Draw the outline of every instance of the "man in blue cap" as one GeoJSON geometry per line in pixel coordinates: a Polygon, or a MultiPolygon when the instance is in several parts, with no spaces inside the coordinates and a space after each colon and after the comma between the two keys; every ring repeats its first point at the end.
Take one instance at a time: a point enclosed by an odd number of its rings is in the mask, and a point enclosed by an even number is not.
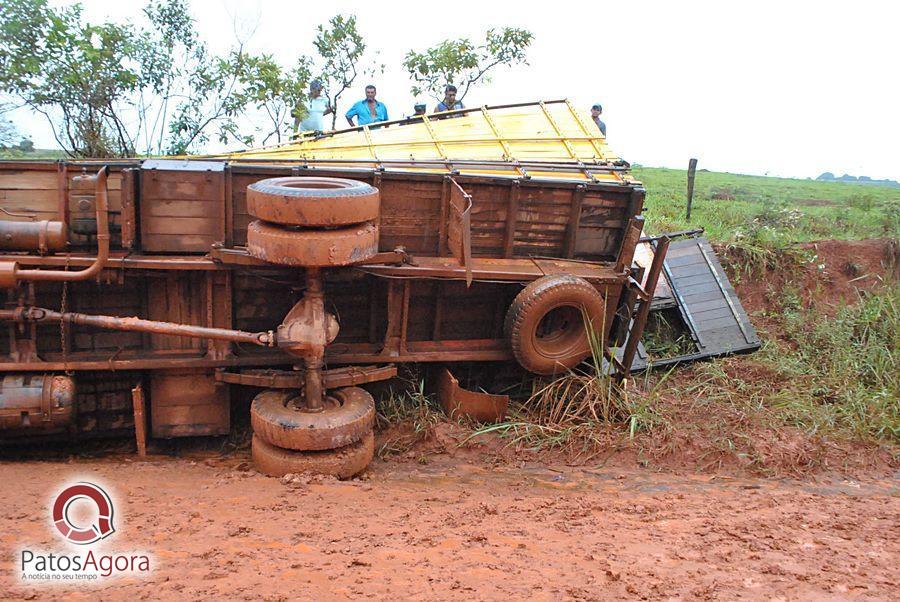
{"type": "Polygon", "coordinates": [[[388,120],[388,112],[385,104],[376,100],[376,90],[375,86],[370,84],[365,89],[366,98],[355,103],[346,114],[347,120],[351,127],[360,126],[388,120]],[[354,115],[357,119],[357,123],[353,122],[354,115]]]}
{"type": "Polygon", "coordinates": [[[602,113],[602,107],[599,103],[591,106],[591,115],[594,122],[603,135],[606,138],[606,126],[604,122],[599,118],[602,113]]]}

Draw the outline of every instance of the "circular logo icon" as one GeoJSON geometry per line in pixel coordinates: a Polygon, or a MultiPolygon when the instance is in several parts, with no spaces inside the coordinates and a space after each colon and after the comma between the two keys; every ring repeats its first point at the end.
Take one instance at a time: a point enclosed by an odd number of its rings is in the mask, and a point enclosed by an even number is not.
{"type": "Polygon", "coordinates": [[[109,495],[101,488],[93,483],[81,482],[66,488],[55,499],[52,511],[52,517],[57,530],[70,542],[84,545],[92,543],[109,536],[115,531],[113,523],[113,506],[109,495]],[[70,507],[75,502],[83,499],[88,500],[96,506],[97,514],[97,519],[95,523],[87,525],[80,525],[73,523],[69,516],[70,507]]]}

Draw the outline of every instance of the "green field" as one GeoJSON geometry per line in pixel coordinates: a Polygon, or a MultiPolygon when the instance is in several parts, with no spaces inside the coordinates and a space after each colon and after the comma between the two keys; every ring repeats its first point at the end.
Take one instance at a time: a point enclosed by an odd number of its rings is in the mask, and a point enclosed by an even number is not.
{"type": "Polygon", "coordinates": [[[900,236],[900,189],[881,186],[743,175],[702,171],[697,171],[691,222],[685,220],[686,198],[686,170],[637,167],[633,169],[634,176],[643,182],[648,191],[645,213],[649,229],[655,233],[701,227],[705,228],[707,237],[714,242],[744,246],[781,247],[790,243],[829,239],[858,239],[900,236]]]}
{"type": "Polygon", "coordinates": [[[35,149],[31,151],[24,151],[13,149],[0,148],[0,159],[20,159],[31,160],[46,159],[55,160],[67,158],[66,152],[58,149],[35,149]]]}

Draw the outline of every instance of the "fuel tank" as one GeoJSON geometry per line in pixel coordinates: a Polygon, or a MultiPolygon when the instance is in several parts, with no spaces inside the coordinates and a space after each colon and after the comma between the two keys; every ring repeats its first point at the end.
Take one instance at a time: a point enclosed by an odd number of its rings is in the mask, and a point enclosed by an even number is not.
{"type": "Polygon", "coordinates": [[[73,422],[75,394],[75,381],[69,376],[57,375],[8,374],[0,380],[0,435],[32,435],[53,433],[65,430],[73,422]]]}

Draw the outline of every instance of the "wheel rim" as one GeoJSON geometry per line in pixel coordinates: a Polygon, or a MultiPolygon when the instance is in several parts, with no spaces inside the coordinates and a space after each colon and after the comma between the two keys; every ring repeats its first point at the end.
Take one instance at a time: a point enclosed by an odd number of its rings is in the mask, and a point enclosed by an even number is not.
{"type": "Polygon", "coordinates": [[[585,338],[584,323],[580,307],[572,305],[558,305],[546,312],[536,326],[533,336],[535,349],[546,357],[555,358],[564,358],[583,347],[585,338]]]}
{"type": "Polygon", "coordinates": [[[286,396],[283,402],[284,407],[294,411],[306,413],[318,413],[337,410],[343,406],[343,400],[333,395],[326,395],[323,401],[323,406],[314,410],[310,410],[306,405],[305,399],[302,393],[298,392],[293,395],[286,396]]]}
{"type": "Polygon", "coordinates": [[[346,189],[351,187],[346,184],[339,181],[336,181],[315,180],[306,182],[298,181],[292,181],[280,183],[279,186],[287,188],[302,189],[346,189]]]}

